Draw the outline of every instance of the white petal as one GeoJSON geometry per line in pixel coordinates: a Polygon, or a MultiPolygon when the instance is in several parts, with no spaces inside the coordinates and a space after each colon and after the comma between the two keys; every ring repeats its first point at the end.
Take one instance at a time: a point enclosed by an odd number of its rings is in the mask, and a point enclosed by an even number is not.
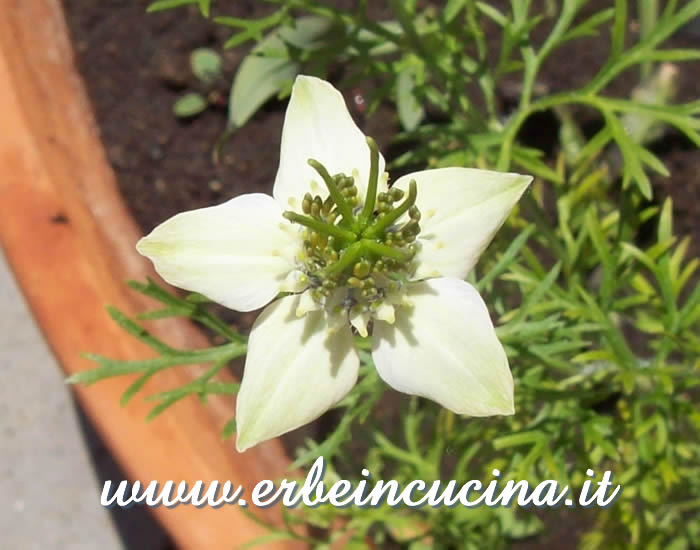
{"type": "Polygon", "coordinates": [[[407,285],[408,298],[414,306],[397,308],[395,325],[375,321],[373,336],[373,359],[380,375],[389,385],[401,392],[425,397],[435,401],[455,413],[476,416],[504,415],[513,414],[513,381],[505,352],[497,338],[485,304],[474,287],[459,279],[438,278],[407,285]]]}
{"type": "Polygon", "coordinates": [[[227,307],[240,311],[250,311],[264,306],[279,293],[287,277],[295,269],[295,254],[302,247],[299,230],[282,217],[282,210],[273,198],[264,194],[245,194],[216,206],[180,213],[158,226],[137,244],[138,251],[153,261],[156,271],[169,283],[187,290],[198,292],[227,307]]]}
{"type": "MultiPolygon", "coordinates": [[[[280,162],[275,181],[273,194],[283,208],[300,211],[302,198],[307,191],[325,198],[328,194],[326,188],[317,172],[307,164],[308,159],[312,158],[322,163],[332,175],[343,172],[347,175],[357,175],[355,182],[363,198],[365,194],[369,175],[370,151],[363,134],[352,119],[341,93],[326,81],[313,77],[300,75],[295,80],[285,117],[281,142],[280,162]],[[311,181],[317,182],[312,189],[311,181]]],[[[383,174],[385,162],[380,153],[379,164],[379,175],[383,174]]],[[[380,177],[380,191],[386,190],[386,180],[380,177]]]]}
{"type": "Polygon", "coordinates": [[[463,279],[473,267],[478,259],[532,180],[532,176],[464,168],[443,168],[410,174],[397,180],[394,186],[407,191],[410,179],[416,179],[418,193],[416,203],[422,215],[420,223],[422,229],[418,239],[421,249],[417,256],[418,264],[415,279],[438,277],[453,277],[463,279]]]}
{"type": "Polygon", "coordinates": [[[287,296],[276,301],[265,309],[255,322],[250,335],[244,373],[236,404],[237,449],[241,452],[263,441],[295,429],[314,420],[342,399],[356,383],[359,366],[359,358],[353,346],[353,337],[348,325],[332,335],[328,335],[323,311],[312,312],[301,318],[296,318],[299,296],[287,296]]]}

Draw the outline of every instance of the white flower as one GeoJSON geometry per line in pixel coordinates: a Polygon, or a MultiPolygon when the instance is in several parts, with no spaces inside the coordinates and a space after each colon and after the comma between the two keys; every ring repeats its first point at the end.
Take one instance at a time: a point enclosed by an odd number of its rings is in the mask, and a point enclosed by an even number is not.
{"type": "Polygon", "coordinates": [[[290,293],[273,301],[259,316],[251,331],[244,374],[237,400],[237,447],[239,451],[309,423],[340,401],[356,383],[360,361],[354,348],[352,327],[364,337],[371,332],[372,356],[381,377],[392,387],[405,393],[427,397],[460,415],[483,416],[513,413],[513,382],[505,353],[496,335],[486,307],[475,288],[463,280],[531,181],[529,176],[462,168],[427,169],[401,178],[388,190],[384,158],[353,122],[340,93],[324,80],[300,75],[294,85],[284,124],[279,165],[272,196],[248,193],[217,206],[177,214],[138,242],[138,251],[152,260],[158,272],[168,283],[206,295],[211,299],[237,311],[251,311],[266,305],[281,293],[290,293]]]}

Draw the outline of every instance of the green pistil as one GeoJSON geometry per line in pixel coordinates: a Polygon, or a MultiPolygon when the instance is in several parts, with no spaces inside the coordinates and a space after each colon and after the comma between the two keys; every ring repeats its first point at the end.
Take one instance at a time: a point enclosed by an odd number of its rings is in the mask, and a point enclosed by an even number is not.
{"type": "Polygon", "coordinates": [[[367,239],[363,239],[359,242],[362,243],[366,250],[380,256],[397,260],[403,262],[407,262],[412,259],[416,252],[409,250],[403,250],[399,248],[395,248],[384,244],[367,239]]]}
{"type": "Polygon", "coordinates": [[[360,203],[360,196],[355,179],[345,174],[330,175],[327,169],[314,159],[307,160],[324,181],[329,193],[327,198],[306,193],[300,202],[303,214],[290,211],[284,213],[285,218],[304,227],[302,234],[305,253],[299,257],[310,283],[312,296],[322,304],[333,293],[342,290],[341,308],[356,311],[376,311],[387,295],[400,289],[404,282],[410,279],[415,269],[414,260],[418,247],[414,242],[420,232],[420,213],[416,205],[417,191],[416,181],[411,180],[407,194],[396,188],[378,194],[379,170],[379,150],[372,138],[367,138],[370,155],[370,171],[364,205],[360,203]],[[404,222],[398,221],[407,214],[409,218],[404,222]]]}
{"type": "Polygon", "coordinates": [[[417,186],[415,180],[411,180],[409,184],[409,195],[405,201],[398,207],[377,218],[376,222],[362,232],[363,237],[374,238],[385,230],[395,222],[412,207],[414,206],[417,196],[417,186]]]}
{"type": "Polygon", "coordinates": [[[329,265],[321,271],[320,276],[331,276],[336,275],[342,272],[347,268],[356,263],[356,262],[362,255],[364,247],[362,241],[360,241],[352,244],[347,248],[344,251],[337,262],[329,265]]]}
{"type": "Polygon", "coordinates": [[[350,242],[354,242],[357,238],[356,234],[341,227],[317,220],[311,217],[298,214],[290,211],[287,211],[282,214],[288,220],[299,224],[314,230],[314,231],[341,239],[350,242]]]}
{"type": "Polygon", "coordinates": [[[342,272],[353,264],[353,276],[360,278],[365,277],[369,274],[371,267],[369,261],[358,262],[366,253],[370,253],[376,256],[388,258],[402,262],[409,262],[414,256],[417,249],[409,247],[405,250],[388,246],[384,244],[367,239],[363,239],[354,243],[344,250],[338,261],[329,265],[326,269],[322,270],[321,274],[327,276],[335,275],[342,272]],[[366,273],[362,276],[356,273],[359,269],[366,273]],[[367,265],[366,272],[364,268],[357,267],[360,265],[367,265]]]}
{"type": "Polygon", "coordinates": [[[325,167],[320,163],[314,159],[309,159],[308,164],[314,168],[322,178],[328,189],[330,196],[337,207],[344,220],[348,225],[352,223],[353,218],[352,209],[339,189],[335,179],[331,177],[325,167]]]}
{"type": "Polygon", "coordinates": [[[370,219],[374,211],[377,192],[378,180],[379,151],[376,142],[370,137],[366,137],[367,143],[370,149],[370,171],[366,197],[364,206],[358,220],[359,227],[365,227],[370,219]]]}

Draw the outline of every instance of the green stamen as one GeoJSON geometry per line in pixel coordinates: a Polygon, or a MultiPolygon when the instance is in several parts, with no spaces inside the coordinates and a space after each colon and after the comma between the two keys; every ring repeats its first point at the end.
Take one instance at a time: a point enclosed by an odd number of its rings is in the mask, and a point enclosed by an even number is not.
{"type": "Polygon", "coordinates": [[[364,228],[372,215],[374,210],[377,192],[378,181],[379,151],[376,143],[371,137],[367,137],[366,140],[370,150],[370,172],[364,206],[358,220],[358,225],[364,228]]]}
{"type": "Polygon", "coordinates": [[[330,175],[324,166],[319,162],[314,159],[309,159],[308,164],[314,168],[321,177],[326,185],[330,195],[337,207],[343,217],[343,221],[347,224],[351,224],[353,220],[352,210],[339,189],[334,178],[330,176],[330,175]]]}

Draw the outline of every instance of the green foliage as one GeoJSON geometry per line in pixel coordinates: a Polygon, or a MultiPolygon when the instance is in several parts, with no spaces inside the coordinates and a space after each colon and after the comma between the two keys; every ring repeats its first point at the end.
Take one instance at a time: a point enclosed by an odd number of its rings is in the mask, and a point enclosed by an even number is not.
{"type": "MultiPolygon", "coordinates": [[[[229,342],[223,345],[199,350],[183,350],[175,349],[154,336],[135,321],[111,306],[106,309],[114,321],[130,335],[140,340],[158,354],[156,358],[139,360],[117,360],[90,353],[84,356],[98,364],[96,368],[77,373],[68,378],[67,382],[73,384],[91,384],[107,378],[134,374],[139,375],[122,395],[121,403],[124,407],[135,395],[141,391],[150,378],[163,370],[184,365],[210,365],[209,369],[188,384],[169,391],[147,396],[147,399],[156,403],[146,419],[151,420],[181,399],[191,395],[199,396],[204,403],[208,394],[236,395],[239,385],[212,380],[219,371],[234,359],[245,354],[247,348],[245,338],[238,334],[206,309],[206,299],[195,293],[183,299],[174,296],[151,280],[146,284],[135,282],[128,283],[133,289],[162,303],[164,307],[138,316],[140,320],[151,320],[172,317],[188,317],[229,342]]],[[[224,435],[231,435],[229,425],[224,430],[224,435]]]]}
{"type": "Polygon", "coordinates": [[[205,17],[209,17],[210,12],[211,0],[158,0],[148,5],[147,12],[151,13],[188,5],[198,5],[201,14],[205,17]]]}
{"type": "MultiPolygon", "coordinates": [[[[577,520],[590,525],[580,548],[690,548],[700,537],[700,388],[700,290],[697,271],[700,258],[686,258],[690,240],[674,234],[671,200],[653,204],[650,172],[668,173],[651,148],[655,141],[673,131],[700,145],[700,100],[674,105],[675,77],[680,63],[700,59],[700,50],[669,48],[666,42],[678,29],[700,15],[700,1],[641,2],[639,38],[629,37],[630,19],[626,0],[595,13],[586,0],[550,1],[542,13],[534,13],[531,0],[512,0],[507,11],[476,0],[449,0],[442,9],[416,2],[391,1],[393,20],[377,21],[368,15],[366,0],[350,12],[313,0],[279,0],[269,16],[253,20],[217,16],[216,22],[236,29],[227,46],[257,42],[234,79],[229,108],[231,125],[239,128],[269,97],[286,95],[298,71],[326,76],[341,63],[346,67],[341,88],[371,82],[366,91],[369,116],[381,102],[394,103],[403,131],[395,139],[407,152],[392,160],[391,168],[457,165],[515,169],[535,174],[538,179],[480,261],[471,279],[490,305],[516,379],[516,415],[510,418],[460,419],[426,401],[403,396],[392,411],[381,406],[387,387],[379,380],[367,348],[361,350],[360,383],[339,405],[338,426],[321,441],[308,440],[297,452],[294,466],[306,468],[321,454],[327,459],[327,480],[356,478],[363,466],[378,480],[489,479],[495,467],[504,479],[539,481],[552,478],[580,490],[586,469],[611,470],[623,488],[620,498],[608,509],[575,510],[577,520]],[[609,56],[581,87],[551,92],[540,82],[543,68],[551,56],[573,41],[578,46],[609,39],[609,56]],[[522,141],[522,128],[535,114],[550,111],[560,123],[556,151],[542,151],[522,141]],[[641,79],[627,98],[613,95],[610,84],[630,70],[641,79]],[[577,119],[581,106],[596,114],[600,127],[588,137],[577,119]],[[514,109],[504,112],[498,95],[516,81],[514,109]],[[493,29],[499,41],[487,40],[486,29],[493,29]],[[654,238],[644,237],[653,225],[654,238]]],[[[559,513],[506,508],[338,509],[323,506],[304,511],[303,520],[321,529],[310,542],[320,549],[343,537],[352,537],[348,547],[363,548],[368,537],[379,547],[393,540],[405,548],[503,548],[515,540],[542,533],[559,513]]],[[[166,306],[145,317],[188,316],[224,336],[230,344],[199,351],[173,350],[115,311],[109,311],[117,323],[157,351],[158,358],[125,363],[91,355],[100,366],[71,380],[82,383],[133,372],[141,374],[124,401],[141,389],[143,379],[173,365],[208,362],[211,370],[189,386],[156,396],[158,412],[185,395],[236,392],[209,379],[226,361],[245,352],[245,341],[207,311],[200,297],[176,298],[151,283],[135,287],[166,306]]],[[[289,529],[271,528],[270,541],[298,537],[291,528],[303,517],[283,510],[289,529]]],[[[171,1],[152,4],[152,10],[188,3],[171,1]]]]}
{"type": "Polygon", "coordinates": [[[220,82],[222,75],[222,57],[215,51],[208,48],[197,48],[190,53],[190,67],[193,75],[197,78],[199,91],[188,91],[178,98],[173,105],[173,113],[179,118],[190,118],[198,115],[208,109],[211,103],[215,103],[219,95],[214,88],[220,82]]]}

